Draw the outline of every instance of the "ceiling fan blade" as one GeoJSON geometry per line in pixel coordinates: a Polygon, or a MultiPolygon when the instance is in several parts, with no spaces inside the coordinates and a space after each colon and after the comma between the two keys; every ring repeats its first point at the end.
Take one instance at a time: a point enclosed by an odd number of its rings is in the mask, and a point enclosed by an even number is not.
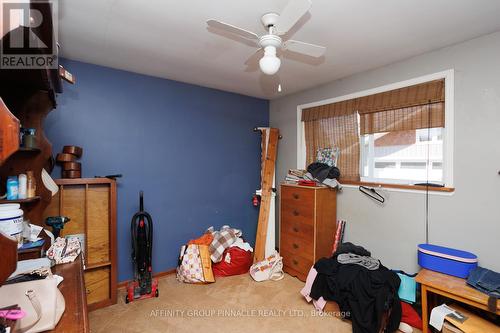
{"type": "Polygon", "coordinates": [[[281,13],[275,26],[278,34],[281,35],[285,34],[298,22],[301,17],[307,13],[311,6],[311,0],[290,0],[281,13]]]}
{"type": "Polygon", "coordinates": [[[259,60],[262,58],[263,54],[263,49],[259,48],[256,52],[251,55],[244,63],[247,67],[246,66],[245,72],[254,72],[258,70],[259,70],[259,60]]]}
{"type": "Polygon", "coordinates": [[[284,43],[284,49],[294,52],[295,52],[307,55],[313,57],[320,57],[324,55],[326,51],[326,47],[299,41],[291,40],[289,40],[284,43]]]}
{"type": "Polygon", "coordinates": [[[243,37],[249,39],[256,39],[254,40],[260,39],[258,35],[252,32],[235,26],[230,24],[215,20],[211,19],[207,21],[207,25],[210,27],[217,29],[224,30],[243,37]]]}

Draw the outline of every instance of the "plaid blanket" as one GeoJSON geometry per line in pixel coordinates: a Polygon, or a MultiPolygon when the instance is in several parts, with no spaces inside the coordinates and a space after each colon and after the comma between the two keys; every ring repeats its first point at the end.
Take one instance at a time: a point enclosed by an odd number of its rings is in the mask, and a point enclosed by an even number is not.
{"type": "Polygon", "coordinates": [[[215,263],[219,263],[222,259],[223,253],[225,249],[231,246],[242,234],[240,230],[232,228],[228,226],[224,226],[218,231],[214,231],[214,227],[210,227],[207,231],[212,233],[214,238],[212,242],[209,247],[209,251],[211,255],[211,260],[215,263]]]}

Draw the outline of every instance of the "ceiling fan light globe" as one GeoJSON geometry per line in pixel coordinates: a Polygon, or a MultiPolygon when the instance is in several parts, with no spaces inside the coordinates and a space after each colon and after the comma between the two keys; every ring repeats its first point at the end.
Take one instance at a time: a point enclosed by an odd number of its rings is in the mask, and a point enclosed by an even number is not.
{"type": "Polygon", "coordinates": [[[266,55],[260,59],[259,64],[261,70],[264,74],[269,75],[273,75],[277,73],[280,67],[281,63],[280,59],[278,57],[274,56],[268,56],[266,55]]]}

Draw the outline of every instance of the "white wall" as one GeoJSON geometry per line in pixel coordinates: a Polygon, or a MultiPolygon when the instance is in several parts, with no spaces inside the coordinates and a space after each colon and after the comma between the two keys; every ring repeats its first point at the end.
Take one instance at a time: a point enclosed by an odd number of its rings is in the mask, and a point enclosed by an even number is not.
{"type": "MultiPolygon", "coordinates": [[[[283,180],[289,168],[295,168],[297,159],[297,105],[344,95],[449,69],[455,69],[455,125],[454,166],[454,183],[456,190],[452,196],[430,195],[430,243],[471,251],[479,256],[480,265],[500,272],[499,246],[500,241],[500,139],[500,31],[459,44],[412,58],[404,61],[335,81],[319,87],[271,101],[270,108],[270,125],[279,128],[283,137],[279,144],[277,168],[277,180],[283,180]]],[[[345,188],[338,196],[338,217],[348,221],[345,240],[361,245],[372,251],[372,255],[379,258],[387,267],[414,272],[418,270],[416,251],[417,244],[425,242],[425,194],[392,192],[385,207],[381,207],[372,202],[355,188],[345,188]]]]}

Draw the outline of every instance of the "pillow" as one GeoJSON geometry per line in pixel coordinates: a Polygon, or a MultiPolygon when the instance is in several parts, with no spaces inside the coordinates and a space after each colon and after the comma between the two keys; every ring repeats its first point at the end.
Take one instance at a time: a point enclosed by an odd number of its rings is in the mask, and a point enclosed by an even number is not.
{"type": "Polygon", "coordinates": [[[328,164],[331,168],[333,166],[337,166],[337,161],[339,154],[340,153],[339,148],[335,147],[336,148],[318,148],[317,151],[316,158],[316,162],[328,164]]]}

